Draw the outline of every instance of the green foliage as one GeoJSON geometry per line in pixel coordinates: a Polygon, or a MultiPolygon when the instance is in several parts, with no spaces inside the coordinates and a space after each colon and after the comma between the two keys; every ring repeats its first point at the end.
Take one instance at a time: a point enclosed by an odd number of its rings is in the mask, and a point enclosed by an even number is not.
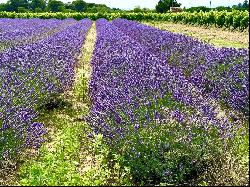
{"type": "Polygon", "coordinates": [[[235,7],[236,9],[243,10],[249,10],[249,4],[248,0],[244,0],[244,2],[243,3],[239,3],[237,7],[235,7]]]}
{"type": "Polygon", "coordinates": [[[6,9],[6,4],[2,3],[0,3],[0,11],[5,11],[6,9]]]}
{"type": "Polygon", "coordinates": [[[10,11],[14,11],[18,12],[18,7],[23,7],[28,9],[29,3],[28,5],[28,0],[10,0],[7,2],[7,6],[9,6],[10,11]]]}
{"type": "Polygon", "coordinates": [[[216,7],[215,10],[220,11],[232,11],[230,7],[218,6],[220,7],[216,7]]]}
{"type": "MultiPolygon", "coordinates": [[[[114,142],[110,147],[112,154],[119,155],[118,158],[119,165],[129,170],[132,176],[133,184],[140,185],[157,185],[166,184],[170,185],[203,184],[211,185],[220,184],[231,184],[240,185],[246,183],[247,176],[246,176],[248,165],[248,145],[249,137],[247,127],[240,127],[238,134],[235,138],[222,139],[217,129],[209,127],[206,131],[202,124],[193,124],[185,122],[179,122],[170,119],[163,121],[156,120],[152,121],[147,121],[146,116],[152,117],[153,111],[157,110],[159,115],[167,115],[166,109],[170,108],[179,110],[188,113],[196,112],[191,108],[187,108],[180,103],[176,103],[168,94],[166,97],[156,103],[151,102],[150,106],[142,106],[131,112],[139,117],[133,123],[127,124],[126,135],[114,142]],[[230,179],[230,182],[226,182],[226,179],[221,180],[221,174],[230,179]],[[223,174],[223,169],[229,173],[223,174]],[[230,168],[230,164],[233,164],[234,168],[230,168]],[[223,156],[230,155],[229,159],[223,156]],[[237,172],[237,176],[233,175],[237,172]]],[[[120,112],[120,116],[128,123],[129,119],[126,120],[125,114],[120,112]]],[[[110,119],[108,125],[118,125],[110,119]]],[[[224,69],[227,67],[220,67],[224,69]]]]}
{"type": "Polygon", "coordinates": [[[135,7],[133,12],[137,13],[142,11],[143,10],[139,7],[141,6],[137,6],[135,7]]]}
{"type": "Polygon", "coordinates": [[[146,8],[140,8],[140,6],[136,6],[133,10],[132,12],[137,13],[142,12],[147,13],[151,13],[156,11],[146,8]]]}
{"type": "MultiPolygon", "coordinates": [[[[126,135],[122,138],[120,138],[112,144],[111,149],[113,153],[119,155],[119,165],[120,165],[129,169],[135,184],[148,185],[164,183],[169,184],[184,184],[189,182],[190,179],[195,180],[199,174],[201,174],[209,162],[214,158],[223,154],[224,147],[222,142],[216,129],[211,129],[207,132],[202,126],[195,124],[190,124],[183,122],[178,122],[173,120],[159,121],[155,120],[149,122],[146,116],[150,118],[154,115],[153,113],[156,109],[160,116],[167,115],[166,110],[170,108],[173,110],[178,110],[188,113],[193,113],[194,109],[186,107],[184,105],[173,100],[170,95],[166,95],[166,97],[156,103],[151,102],[149,106],[142,106],[132,112],[138,117],[133,124],[127,124],[126,135]]],[[[120,113],[123,119],[129,122],[124,115],[125,114],[120,113]]],[[[110,120],[108,125],[112,125],[112,120],[110,120]]],[[[114,121],[113,125],[117,125],[114,121]]]]}
{"type": "MultiPolygon", "coordinates": [[[[14,130],[13,129],[9,129],[5,131],[3,131],[0,133],[0,137],[4,137],[5,141],[1,141],[0,146],[0,154],[7,157],[14,157],[16,153],[13,149],[13,148],[20,147],[23,143],[23,139],[20,138],[15,136],[16,134],[14,130]],[[9,150],[11,151],[8,151],[9,150]]],[[[0,162],[5,159],[2,157],[0,157],[0,162]]],[[[0,126],[2,129],[2,123],[0,120],[0,126]]]]}
{"type": "Polygon", "coordinates": [[[58,12],[63,10],[64,6],[64,5],[61,1],[53,0],[49,0],[48,5],[48,10],[54,12],[58,12]]]}
{"type": "Polygon", "coordinates": [[[43,11],[46,7],[46,2],[43,0],[32,0],[30,3],[30,5],[31,9],[35,11],[36,12],[42,12],[42,9],[43,11]]]}
{"type": "Polygon", "coordinates": [[[250,12],[246,11],[233,10],[232,12],[222,11],[217,11],[203,12],[203,11],[191,13],[185,12],[172,15],[171,19],[173,22],[188,23],[194,25],[205,25],[207,26],[214,25],[218,27],[225,27],[231,29],[238,29],[243,30],[247,28],[248,28],[249,20],[249,13],[250,12]]]}
{"type": "Polygon", "coordinates": [[[232,8],[223,6],[219,6],[215,8],[211,8],[204,6],[200,6],[196,7],[192,7],[184,10],[187,12],[196,12],[194,11],[198,12],[202,11],[204,12],[208,12],[213,10],[214,11],[226,11],[231,12],[232,10],[232,8]]]}
{"type": "Polygon", "coordinates": [[[85,9],[86,11],[87,3],[82,0],[76,0],[72,2],[72,3],[74,10],[76,10],[78,12],[83,12],[85,9]]]}
{"type": "Polygon", "coordinates": [[[81,180],[80,175],[76,172],[77,166],[79,162],[79,158],[77,156],[77,151],[79,151],[80,142],[78,140],[79,128],[79,124],[73,127],[69,124],[65,123],[65,121],[61,119],[57,119],[58,123],[62,125],[62,129],[58,131],[58,132],[54,134],[54,138],[58,140],[57,142],[52,142],[52,150],[47,149],[49,148],[44,147],[40,150],[41,152],[38,162],[34,160],[26,163],[21,168],[20,172],[21,182],[20,180],[21,185],[36,185],[34,186],[41,185],[78,185],[81,180]]]}
{"type": "Polygon", "coordinates": [[[28,10],[24,7],[18,7],[17,12],[21,13],[28,12],[28,10]]]}
{"type": "Polygon", "coordinates": [[[209,12],[211,9],[207,7],[203,6],[199,6],[197,7],[192,7],[185,10],[187,12],[196,12],[194,11],[198,12],[202,11],[205,12],[209,12]]]}
{"type": "Polygon", "coordinates": [[[244,186],[248,185],[249,181],[249,133],[248,129],[247,124],[242,127],[237,131],[237,135],[232,139],[227,142],[226,148],[224,152],[221,156],[212,159],[207,168],[205,172],[203,173],[196,179],[195,184],[201,185],[214,186],[219,186],[217,185],[225,186],[244,186]]]}
{"type": "MultiPolygon", "coordinates": [[[[23,88],[22,92],[13,92],[13,103],[16,107],[21,106],[34,108],[37,111],[47,104],[46,102],[51,98],[59,98],[59,94],[55,94],[46,93],[43,91],[45,86],[44,86],[43,82],[38,78],[40,77],[33,77],[32,79],[28,78],[29,74],[34,72],[34,68],[30,68],[27,72],[26,74],[22,72],[18,72],[18,71],[14,74],[13,72],[13,76],[19,77],[20,81],[22,81],[24,87],[23,88]],[[34,94],[27,97],[26,96],[27,91],[32,89],[34,90],[34,94]],[[37,102],[30,102],[30,100],[34,101],[35,100],[37,102]],[[26,101],[29,100],[29,102],[26,101]]],[[[9,130],[0,132],[0,137],[4,137],[7,139],[0,144],[0,155],[4,155],[4,154],[8,153],[11,158],[16,158],[17,154],[16,153],[16,148],[18,148],[25,143],[26,139],[25,141],[26,133],[22,136],[16,136],[16,133],[14,133],[15,129],[9,128],[9,130]]],[[[52,76],[50,76],[50,80],[53,85],[59,85],[59,80],[52,76]]],[[[0,119],[0,127],[2,128],[3,123],[0,119]]],[[[7,117],[11,118],[16,114],[14,113],[12,115],[7,117]]],[[[23,125],[25,130],[28,124],[23,125]]],[[[0,161],[4,158],[0,157],[0,161]]],[[[39,68],[36,70],[39,71],[39,68]]],[[[1,109],[0,107],[0,111],[1,113],[1,109]]],[[[41,73],[43,73],[42,70],[41,73]]]]}
{"type": "Polygon", "coordinates": [[[40,8],[36,8],[35,7],[34,12],[39,13],[43,12],[44,11],[40,8]]]}
{"type": "Polygon", "coordinates": [[[160,0],[156,6],[156,11],[160,13],[165,13],[170,10],[170,7],[180,7],[181,5],[179,2],[178,4],[176,0],[160,0]]]}
{"type": "MultiPolygon", "coordinates": [[[[19,173],[19,185],[38,186],[93,186],[108,185],[112,179],[113,185],[130,185],[129,180],[129,170],[123,170],[114,159],[116,163],[111,169],[110,164],[110,160],[108,160],[110,153],[108,147],[103,142],[101,135],[97,135],[90,141],[83,132],[87,132],[88,130],[87,124],[80,122],[76,122],[73,124],[66,118],[60,118],[56,111],[49,114],[44,118],[53,119],[51,123],[56,124],[52,137],[52,141],[42,147],[38,158],[28,159],[21,167],[19,173]],[[114,176],[119,176],[119,178],[111,178],[114,176]]],[[[70,112],[64,109],[64,112],[68,113],[70,112]]],[[[76,113],[71,114],[76,116],[76,113]]],[[[60,113],[63,111],[57,111],[60,113]]]]}
{"type": "MultiPolygon", "coordinates": [[[[92,9],[88,7],[88,11],[98,12],[96,13],[84,13],[86,12],[81,13],[77,12],[73,13],[67,13],[71,11],[62,12],[48,13],[49,12],[43,13],[26,13],[4,12],[0,12],[0,18],[39,18],[46,19],[55,18],[59,19],[72,18],[79,20],[85,18],[89,18],[93,20],[96,20],[100,18],[104,18],[110,20],[118,18],[122,18],[131,20],[144,21],[150,21],[148,20],[157,21],[167,21],[176,22],[195,25],[199,25],[223,27],[230,29],[238,29],[243,30],[248,28],[249,22],[249,12],[245,11],[233,10],[232,12],[222,11],[218,11],[202,12],[204,11],[189,13],[190,12],[173,13],[169,13],[161,14],[150,12],[145,12],[131,13],[127,12],[115,13],[109,13],[107,9],[104,7],[97,10],[97,8],[93,6],[92,9]]],[[[50,9],[48,10],[55,11],[60,10],[65,11],[64,6],[60,6],[61,4],[54,0],[51,0],[49,4],[50,9]]]]}

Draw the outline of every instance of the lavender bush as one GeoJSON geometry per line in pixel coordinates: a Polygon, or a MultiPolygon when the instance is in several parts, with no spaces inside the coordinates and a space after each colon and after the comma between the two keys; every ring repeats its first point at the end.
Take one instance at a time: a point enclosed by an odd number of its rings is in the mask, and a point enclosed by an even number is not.
{"type": "Polygon", "coordinates": [[[30,44],[34,42],[38,42],[40,40],[45,39],[59,31],[64,29],[70,25],[75,23],[77,22],[73,19],[67,19],[63,21],[62,20],[52,19],[51,20],[33,19],[29,20],[25,19],[0,19],[0,51],[3,51],[11,47],[16,47],[20,45],[30,44]]]}
{"type": "Polygon", "coordinates": [[[156,182],[163,181],[173,183],[182,183],[194,177],[197,173],[199,168],[205,167],[204,164],[225,150],[228,142],[240,126],[238,121],[231,121],[230,117],[221,114],[223,111],[210,95],[203,94],[203,90],[196,86],[184,75],[180,69],[170,65],[167,59],[159,55],[154,51],[154,47],[150,48],[144,45],[121,32],[117,27],[103,19],[96,21],[97,29],[97,40],[91,63],[93,68],[93,71],[90,83],[90,94],[92,105],[89,121],[95,132],[103,134],[107,142],[113,150],[121,156],[120,160],[125,166],[130,167],[135,180],[150,183],[149,180],[156,182]]]}
{"type": "Polygon", "coordinates": [[[218,100],[228,107],[235,110],[242,112],[249,117],[249,49],[218,48],[199,41],[190,37],[165,31],[141,24],[137,22],[123,19],[117,19],[111,22],[123,32],[141,44],[146,47],[160,58],[167,59],[169,65],[179,68],[185,76],[205,94],[218,100]]]}
{"type": "Polygon", "coordinates": [[[77,57],[80,53],[86,34],[92,23],[90,19],[84,19],[69,26],[45,39],[26,45],[10,48],[0,54],[0,127],[0,158],[3,159],[12,155],[25,147],[39,147],[43,140],[42,136],[46,133],[45,125],[35,122],[35,119],[38,113],[37,109],[42,105],[49,101],[50,98],[63,92],[72,86],[77,57]]]}

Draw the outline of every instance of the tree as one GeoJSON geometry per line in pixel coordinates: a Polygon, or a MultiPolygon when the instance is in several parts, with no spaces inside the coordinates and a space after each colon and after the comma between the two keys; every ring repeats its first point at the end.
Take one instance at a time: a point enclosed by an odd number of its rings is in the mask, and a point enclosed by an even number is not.
{"type": "Polygon", "coordinates": [[[46,2],[43,0],[31,0],[30,5],[31,9],[34,10],[41,11],[37,8],[41,8],[39,9],[44,10],[46,6],[46,2]]]}
{"type": "Polygon", "coordinates": [[[28,9],[29,5],[27,0],[9,0],[7,3],[7,4],[9,11],[13,11],[18,12],[18,7],[22,7],[28,9]]]}
{"type": "Polygon", "coordinates": [[[18,8],[17,12],[20,13],[28,12],[29,10],[24,7],[18,7],[18,8]]]}
{"type": "Polygon", "coordinates": [[[55,0],[49,0],[48,5],[48,10],[54,12],[56,12],[63,11],[64,7],[64,6],[63,2],[55,0]]]}
{"type": "Polygon", "coordinates": [[[94,13],[99,12],[112,12],[112,9],[109,7],[103,4],[88,3],[87,4],[87,8],[86,12],[92,12],[94,13]]]}
{"type": "Polygon", "coordinates": [[[200,12],[200,11],[207,12],[211,10],[211,9],[207,7],[203,6],[199,6],[197,7],[192,7],[185,10],[188,12],[195,12],[193,11],[200,12]]]}
{"type": "Polygon", "coordinates": [[[220,11],[225,11],[223,10],[230,11],[231,11],[231,8],[229,7],[219,6],[215,8],[215,10],[220,11]]]}
{"type": "Polygon", "coordinates": [[[244,2],[242,3],[237,4],[239,5],[233,5],[233,7],[231,8],[238,10],[249,10],[249,5],[248,0],[244,0],[244,2]]]}
{"type": "Polygon", "coordinates": [[[37,13],[40,13],[44,11],[42,9],[38,7],[39,8],[35,8],[33,11],[37,13]]]}
{"type": "Polygon", "coordinates": [[[137,13],[138,12],[142,12],[142,8],[141,10],[140,6],[136,6],[133,11],[133,12],[137,13]]]}
{"type": "Polygon", "coordinates": [[[238,8],[238,6],[237,5],[233,5],[232,8],[233,10],[237,10],[238,8]]]}
{"type": "Polygon", "coordinates": [[[4,3],[0,3],[0,11],[6,11],[6,4],[4,3]]]}
{"type": "Polygon", "coordinates": [[[12,9],[12,5],[11,7],[9,0],[7,3],[1,3],[0,6],[0,11],[8,11],[6,12],[14,11],[12,9]]]}
{"type": "Polygon", "coordinates": [[[70,2],[64,4],[65,8],[65,9],[69,9],[73,10],[74,8],[73,4],[70,2]]]}
{"type": "Polygon", "coordinates": [[[81,0],[76,0],[72,2],[72,4],[74,8],[74,10],[78,11],[76,12],[81,12],[85,11],[87,7],[87,3],[85,1],[81,0]]]}
{"type": "Polygon", "coordinates": [[[178,4],[176,0],[160,0],[156,6],[156,11],[160,13],[164,13],[170,10],[170,7],[180,7],[181,5],[179,2],[178,4]]]}
{"type": "Polygon", "coordinates": [[[242,8],[249,8],[249,5],[248,0],[245,0],[242,5],[242,8]]]}

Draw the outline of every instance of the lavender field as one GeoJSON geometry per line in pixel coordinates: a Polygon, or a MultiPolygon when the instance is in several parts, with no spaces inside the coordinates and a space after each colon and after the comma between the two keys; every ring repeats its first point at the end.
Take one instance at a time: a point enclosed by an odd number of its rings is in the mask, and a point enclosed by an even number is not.
{"type": "Polygon", "coordinates": [[[0,25],[0,185],[147,185],[247,185],[249,181],[249,135],[248,131],[249,113],[249,48],[218,47],[189,36],[166,31],[134,21],[119,18],[109,22],[102,18],[94,22],[87,18],[79,21],[72,19],[17,19],[1,18],[0,25]]]}

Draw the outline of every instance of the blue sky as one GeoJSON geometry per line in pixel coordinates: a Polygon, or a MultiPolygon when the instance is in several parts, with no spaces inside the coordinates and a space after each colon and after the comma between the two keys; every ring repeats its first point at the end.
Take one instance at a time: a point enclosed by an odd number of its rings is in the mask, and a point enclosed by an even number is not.
{"type": "MultiPolygon", "coordinates": [[[[157,3],[160,0],[84,0],[89,3],[94,3],[105,4],[110,7],[113,8],[113,7],[117,8],[126,9],[132,9],[136,6],[140,6],[142,8],[154,8],[157,3]]],[[[177,0],[177,2],[181,3],[183,8],[184,6],[187,8],[195,6],[210,6],[210,0],[177,0]]],[[[242,4],[244,0],[211,0],[212,4],[212,7],[223,6],[228,6],[237,5],[240,1],[242,4]]],[[[66,2],[70,2],[73,0],[62,0],[60,1],[66,2]]],[[[7,0],[0,0],[0,3],[7,2],[7,0]]]]}

